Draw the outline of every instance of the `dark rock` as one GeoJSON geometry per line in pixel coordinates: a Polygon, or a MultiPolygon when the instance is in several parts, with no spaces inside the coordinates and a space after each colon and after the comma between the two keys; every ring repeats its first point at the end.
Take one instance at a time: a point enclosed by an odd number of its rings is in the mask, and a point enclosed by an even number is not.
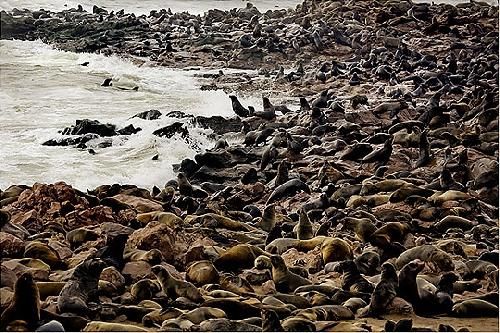
{"type": "Polygon", "coordinates": [[[239,132],[242,126],[241,120],[238,118],[231,118],[227,119],[221,116],[203,117],[205,116],[197,116],[193,121],[194,123],[203,128],[207,129],[212,129],[215,133],[220,135],[225,134],[229,132],[239,132]]]}
{"type": "Polygon", "coordinates": [[[189,132],[187,128],[185,128],[183,123],[177,122],[175,122],[172,124],[164,127],[154,131],[153,134],[157,136],[169,138],[173,137],[176,134],[180,134],[182,138],[186,138],[189,136],[189,132]]]}
{"type": "Polygon", "coordinates": [[[145,111],[137,114],[132,117],[133,118],[137,117],[145,120],[155,120],[159,118],[162,114],[160,111],[156,110],[148,110],[150,111],[145,111]]]}
{"type": "Polygon", "coordinates": [[[63,130],[62,135],[82,135],[90,133],[94,133],[100,136],[110,136],[117,135],[116,126],[111,124],[103,124],[96,120],[82,119],[84,120],[76,120],[75,126],[68,127],[63,130]]]}
{"type": "Polygon", "coordinates": [[[135,134],[142,130],[141,128],[136,128],[131,124],[117,131],[119,134],[124,135],[130,135],[135,134]]]}

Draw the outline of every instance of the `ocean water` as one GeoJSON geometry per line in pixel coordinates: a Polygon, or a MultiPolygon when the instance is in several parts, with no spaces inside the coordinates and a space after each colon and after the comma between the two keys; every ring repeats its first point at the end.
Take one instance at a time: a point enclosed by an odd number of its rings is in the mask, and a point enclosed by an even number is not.
{"type": "MultiPolygon", "coordinates": [[[[81,189],[92,188],[100,184],[111,183],[131,183],[146,187],[163,184],[175,176],[171,165],[194,155],[202,149],[212,147],[211,131],[190,126],[191,142],[187,142],[178,136],[168,139],[155,136],[151,132],[179,120],[164,116],[170,111],[182,111],[189,114],[210,116],[214,115],[233,116],[229,97],[223,91],[202,91],[198,88],[202,83],[189,72],[158,67],[139,66],[115,56],[107,57],[95,54],[80,54],[56,50],[41,42],[0,40],[0,140],[3,144],[0,148],[0,188],[4,189],[11,184],[32,184],[36,182],[48,182],[65,181],[81,189]],[[57,132],[83,118],[95,119],[122,127],[131,124],[144,130],[134,135],[113,137],[113,147],[98,148],[99,141],[91,143],[98,154],[92,155],[86,151],[70,147],[50,147],[40,145],[45,141],[52,138],[63,137],[57,132]],[[155,108],[164,114],[159,120],[149,121],[131,117],[135,114],[155,108]],[[101,87],[102,80],[111,76],[116,85],[127,86],[139,86],[139,91],[124,91],[111,87],[101,87]],[[156,153],[161,157],[158,161],[150,160],[156,153]],[[86,61],[90,63],[87,67],[78,65],[86,61]]],[[[255,105],[261,105],[258,97],[243,97],[241,102],[255,105]]]]}
{"type": "Polygon", "coordinates": [[[224,10],[235,8],[245,7],[248,2],[254,4],[259,10],[264,11],[270,9],[274,9],[294,7],[302,1],[300,0],[281,0],[277,1],[269,0],[256,0],[252,1],[242,0],[123,0],[119,1],[113,0],[96,0],[90,1],[86,0],[80,1],[76,0],[0,0],[0,9],[4,9],[9,10],[15,7],[20,8],[27,8],[33,10],[37,10],[41,8],[48,10],[61,10],[72,7],[76,8],[79,3],[87,10],[91,11],[94,4],[109,10],[119,10],[123,8],[127,12],[133,12],[137,14],[148,14],[152,9],[170,8],[174,11],[189,11],[190,13],[199,14],[203,13],[210,9],[216,8],[224,10]]]}

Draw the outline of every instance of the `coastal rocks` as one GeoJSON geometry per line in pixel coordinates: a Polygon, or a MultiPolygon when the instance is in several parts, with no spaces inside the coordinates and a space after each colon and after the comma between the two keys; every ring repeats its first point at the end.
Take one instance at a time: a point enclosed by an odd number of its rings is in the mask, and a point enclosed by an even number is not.
{"type": "Polygon", "coordinates": [[[134,232],[128,239],[128,245],[135,248],[145,250],[156,248],[162,252],[163,257],[167,262],[174,259],[174,248],[175,238],[171,228],[160,222],[156,221],[152,221],[145,227],[134,232]]]}
{"type": "Polygon", "coordinates": [[[189,136],[189,132],[188,130],[183,123],[179,122],[174,122],[173,124],[166,126],[154,131],[153,134],[160,137],[171,138],[175,135],[178,134],[183,138],[188,138],[189,136]]]}
{"type": "Polygon", "coordinates": [[[215,134],[222,135],[231,132],[239,132],[242,126],[241,120],[238,118],[226,118],[219,116],[206,117],[202,116],[196,116],[193,120],[194,123],[202,128],[207,128],[213,130],[215,134]]]}
{"type": "Polygon", "coordinates": [[[137,114],[132,117],[133,118],[140,118],[146,120],[155,120],[159,118],[162,114],[160,111],[156,110],[148,110],[150,111],[145,111],[137,114]]]}
{"type": "Polygon", "coordinates": [[[0,13],[0,23],[2,27],[0,37],[4,39],[20,37],[21,38],[27,34],[27,33],[36,29],[36,26],[34,25],[35,21],[34,19],[26,16],[16,17],[2,10],[0,13]]]}
{"type": "MultiPolygon", "coordinates": [[[[130,135],[138,133],[142,128],[136,128],[132,125],[129,125],[121,129],[117,129],[116,125],[108,124],[103,124],[96,120],[82,119],[84,120],[76,120],[75,125],[65,128],[61,133],[65,136],[71,135],[76,137],[65,137],[57,139],[52,139],[44,142],[42,145],[51,146],[71,146],[76,145],[81,148],[85,148],[87,142],[103,137],[108,137],[120,135],[130,135]]],[[[107,145],[105,142],[101,146],[107,145]]]]}
{"type": "Polygon", "coordinates": [[[20,239],[13,235],[4,232],[0,232],[0,252],[2,258],[21,258],[23,254],[24,250],[24,242],[20,239]]]}
{"type": "Polygon", "coordinates": [[[161,204],[155,201],[144,198],[141,198],[136,196],[124,194],[116,194],[113,198],[124,204],[129,206],[139,213],[146,213],[156,211],[161,211],[162,209],[161,204]]]}

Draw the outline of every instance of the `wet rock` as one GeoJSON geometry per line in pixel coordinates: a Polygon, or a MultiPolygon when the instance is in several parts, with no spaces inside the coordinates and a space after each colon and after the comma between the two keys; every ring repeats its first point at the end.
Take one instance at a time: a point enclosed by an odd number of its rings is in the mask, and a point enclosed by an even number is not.
{"type": "Polygon", "coordinates": [[[162,113],[160,111],[156,110],[148,110],[150,111],[145,111],[137,114],[132,117],[133,118],[140,118],[146,120],[155,120],[161,117],[162,113]]]}
{"type": "Polygon", "coordinates": [[[219,116],[206,117],[202,116],[198,116],[193,119],[193,121],[195,124],[203,128],[207,128],[212,129],[215,133],[220,135],[225,134],[231,132],[240,132],[242,125],[240,118],[229,118],[229,119],[219,116]]]}

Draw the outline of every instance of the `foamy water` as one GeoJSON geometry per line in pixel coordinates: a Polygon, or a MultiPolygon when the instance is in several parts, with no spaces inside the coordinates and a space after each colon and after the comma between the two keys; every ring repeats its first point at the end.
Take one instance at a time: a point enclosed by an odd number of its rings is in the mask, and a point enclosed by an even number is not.
{"type": "MultiPolygon", "coordinates": [[[[7,41],[1,40],[0,45],[0,97],[1,102],[0,123],[0,161],[0,189],[12,184],[65,181],[81,189],[91,188],[103,183],[131,183],[147,187],[162,185],[168,180],[175,176],[171,165],[197,153],[197,147],[210,148],[214,143],[207,137],[212,131],[195,128],[190,128],[193,145],[178,137],[167,139],[152,135],[152,131],[179,120],[164,116],[170,111],[179,110],[189,114],[210,116],[214,115],[233,116],[229,98],[221,91],[199,91],[200,82],[189,72],[158,67],[139,66],[118,57],[107,57],[95,54],[80,54],[55,50],[39,41],[35,42],[7,41]],[[131,124],[144,130],[134,135],[115,137],[113,147],[99,149],[95,147],[96,155],[71,147],[49,147],[40,145],[46,140],[60,136],[58,131],[80,119],[95,119],[116,124],[119,128],[131,124]],[[164,114],[159,120],[128,119],[138,113],[151,109],[158,109],[164,114]],[[113,77],[114,85],[139,86],[139,91],[124,91],[100,85],[106,77],[113,77]],[[156,154],[160,154],[160,161],[150,160],[156,154]],[[87,67],[78,65],[86,61],[90,63],[87,67]]],[[[259,98],[243,99],[245,103],[260,104],[259,98]]]]}
{"type": "Polygon", "coordinates": [[[123,0],[119,1],[113,0],[98,0],[90,1],[86,0],[82,1],[68,0],[39,0],[35,1],[27,0],[0,0],[0,9],[10,10],[15,7],[20,8],[25,8],[33,10],[37,10],[41,8],[48,10],[54,10],[58,11],[70,8],[75,8],[80,4],[87,10],[91,12],[94,4],[109,10],[116,10],[125,9],[126,12],[133,12],[137,14],[148,14],[152,9],[157,10],[163,8],[170,8],[174,11],[188,11],[194,14],[200,14],[214,8],[225,10],[244,7],[249,1],[256,6],[259,10],[264,11],[271,9],[276,9],[294,7],[302,1],[300,0],[279,0],[281,1],[265,0],[246,1],[240,0],[138,0],[123,0]]]}

